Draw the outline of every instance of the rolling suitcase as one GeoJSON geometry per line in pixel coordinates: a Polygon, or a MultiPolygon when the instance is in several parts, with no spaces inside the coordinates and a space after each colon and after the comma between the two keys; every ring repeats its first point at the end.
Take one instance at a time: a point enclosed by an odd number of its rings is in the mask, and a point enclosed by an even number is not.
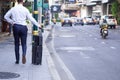
{"type": "Polygon", "coordinates": [[[33,39],[32,52],[32,64],[39,65],[40,64],[41,66],[42,62],[42,38],[43,40],[42,34],[38,34],[40,35],[33,35],[33,39]]]}

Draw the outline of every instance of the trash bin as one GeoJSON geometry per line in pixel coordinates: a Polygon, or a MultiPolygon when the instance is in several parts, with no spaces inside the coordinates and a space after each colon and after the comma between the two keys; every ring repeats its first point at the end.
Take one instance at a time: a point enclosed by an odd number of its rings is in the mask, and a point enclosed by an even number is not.
{"type": "Polygon", "coordinates": [[[42,32],[39,32],[38,35],[34,35],[33,33],[33,37],[32,50],[32,64],[37,65],[41,65],[42,63],[42,50],[43,52],[42,48],[43,50],[42,45],[43,37],[42,36],[42,32]]]}

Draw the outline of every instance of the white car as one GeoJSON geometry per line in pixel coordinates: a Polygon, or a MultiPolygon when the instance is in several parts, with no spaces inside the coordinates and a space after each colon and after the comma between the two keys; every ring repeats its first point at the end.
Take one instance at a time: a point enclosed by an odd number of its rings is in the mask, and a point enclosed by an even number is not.
{"type": "Polygon", "coordinates": [[[105,19],[108,26],[108,27],[113,28],[115,29],[117,24],[117,21],[114,16],[110,15],[106,15],[102,16],[100,21],[99,24],[101,25],[103,23],[103,19],[105,19]]]}
{"type": "Polygon", "coordinates": [[[84,24],[88,25],[92,24],[93,25],[97,24],[96,23],[92,17],[84,17],[83,21],[84,23],[84,24]]]}

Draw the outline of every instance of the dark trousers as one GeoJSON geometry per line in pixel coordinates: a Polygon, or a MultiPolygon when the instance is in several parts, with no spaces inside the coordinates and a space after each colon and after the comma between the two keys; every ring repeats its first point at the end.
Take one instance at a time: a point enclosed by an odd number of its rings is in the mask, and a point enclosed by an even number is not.
{"type": "Polygon", "coordinates": [[[27,43],[26,45],[27,41],[26,43],[27,39],[27,30],[28,32],[27,26],[20,25],[16,24],[14,24],[13,29],[14,40],[15,48],[15,52],[16,60],[19,61],[19,54],[20,56],[19,51],[19,46],[21,43],[22,47],[22,55],[26,56],[24,55],[26,55],[27,43]]]}

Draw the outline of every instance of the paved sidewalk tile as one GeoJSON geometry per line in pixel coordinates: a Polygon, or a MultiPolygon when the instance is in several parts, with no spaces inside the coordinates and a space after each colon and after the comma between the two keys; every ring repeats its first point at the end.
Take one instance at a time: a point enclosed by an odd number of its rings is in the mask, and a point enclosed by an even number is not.
{"type": "MultiPolygon", "coordinates": [[[[43,44],[43,54],[42,61],[42,65],[35,65],[31,64],[32,58],[32,39],[31,35],[33,34],[29,33],[28,32],[27,47],[27,54],[26,56],[27,60],[26,64],[22,64],[21,56],[20,58],[20,62],[19,64],[15,64],[14,46],[14,43],[12,35],[8,40],[7,40],[3,42],[0,43],[0,72],[8,72],[15,73],[20,75],[20,77],[16,78],[4,79],[0,79],[1,80],[52,80],[52,78],[48,68],[48,65],[46,59],[47,56],[46,51],[47,53],[46,48],[43,44]]],[[[20,45],[20,53],[22,52],[21,47],[20,45]]],[[[47,34],[46,36],[44,32],[44,36],[48,37],[47,36],[47,34]]],[[[20,56],[22,55],[21,53],[20,56]]],[[[4,75],[3,76],[4,78],[4,75]]]]}

